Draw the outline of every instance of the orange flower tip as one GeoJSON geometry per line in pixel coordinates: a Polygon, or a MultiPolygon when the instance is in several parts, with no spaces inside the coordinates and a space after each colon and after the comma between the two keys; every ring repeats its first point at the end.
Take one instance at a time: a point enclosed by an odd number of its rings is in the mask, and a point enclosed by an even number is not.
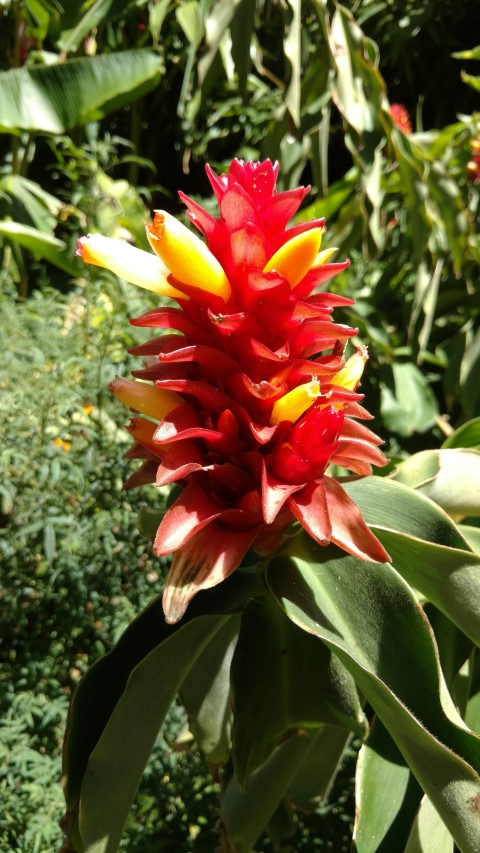
{"type": "Polygon", "coordinates": [[[355,354],[348,359],[344,367],[333,376],[331,380],[332,385],[339,386],[347,390],[355,391],[358,384],[362,377],[365,364],[369,357],[367,347],[363,346],[358,346],[355,354]]]}
{"type": "Polygon", "coordinates": [[[289,283],[292,289],[303,279],[314,263],[320,248],[323,229],[317,227],[294,236],[283,245],[270,259],[264,268],[263,272],[269,272],[274,270],[285,278],[289,283]]]}
{"type": "Polygon", "coordinates": [[[275,402],[272,409],[270,420],[270,424],[273,426],[283,421],[289,421],[294,424],[311,406],[316,401],[320,394],[320,383],[315,379],[307,383],[297,386],[275,402]]]}
{"type": "Polygon", "coordinates": [[[151,384],[138,381],[126,380],[121,377],[117,377],[109,383],[109,388],[116,398],[126,406],[142,414],[160,421],[164,419],[170,412],[184,404],[184,399],[177,393],[157,388],[151,384]]]}
{"type": "Polygon", "coordinates": [[[146,226],[147,237],[153,249],[177,280],[189,286],[205,291],[221,298],[226,302],[231,298],[231,288],[225,273],[220,263],[202,240],[166,211],[156,210],[152,224],[146,226]]]}
{"type": "Polygon", "coordinates": [[[86,263],[107,269],[128,282],[162,295],[173,298],[185,298],[182,294],[168,283],[167,278],[171,272],[158,257],[135,247],[124,241],[106,237],[98,234],[90,234],[78,240],[76,254],[86,263]]]}

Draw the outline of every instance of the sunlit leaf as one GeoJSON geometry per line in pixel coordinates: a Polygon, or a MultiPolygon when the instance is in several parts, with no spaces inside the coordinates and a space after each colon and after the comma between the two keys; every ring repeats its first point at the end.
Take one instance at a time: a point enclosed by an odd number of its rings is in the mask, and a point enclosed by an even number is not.
{"type": "Polygon", "coordinates": [[[162,67],[160,55],[153,51],[140,49],[90,57],[84,57],[50,65],[18,68],[0,73],[0,131],[17,133],[23,130],[32,132],[61,133],[68,129],[92,120],[96,120],[145,94],[158,84],[162,67]]]}
{"type": "Polygon", "coordinates": [[[365,744],[361,747],[358,759],[356,773],[356,816],[353,839],[355,853],[404,853],[410,827],[418,808],[422,795],[422,791],[392,739],[380,721],[377,719],[365,744]]]}
{"type": "Polygon", "coordinates": [[[268,584],[292,620],[306,631],[322,639],[341,659],[391,735],[400,751],[462,850],[471,853],[480,845],[480,828],[476,808],[480,793],[480,740],[464,728],[442,679],[433,636],[421,608],[407,585],[390,566],[358,561],[334,548],[322,548],[300,535],[291,541],[289,554],[272,559],[267,570],[268,584]]]}

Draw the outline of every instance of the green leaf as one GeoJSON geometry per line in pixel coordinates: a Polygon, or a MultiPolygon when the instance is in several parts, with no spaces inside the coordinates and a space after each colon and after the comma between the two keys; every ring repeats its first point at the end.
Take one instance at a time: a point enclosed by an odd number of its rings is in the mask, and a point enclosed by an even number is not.
{"type": "Polygon", "coordinates": [[[233,774],[222,795],[221,810],[221,823],[225,828],[228,840],[234,853],[252,853],[254,845],[288,792],[291,783],[309,752],[313,735],[304,734],[290,737],[274,750],[268,761],[250,775],[246,788],[243,790],[233,774]]]}
{"type": "Polygon", "coordinates": [[[121,833],[129,806],[145,762],[154,729],[158,733],[164,711],[177,691],[204,644],[227,621],[227,615],[241,608],[245,599],[258,592],[258,581],[254,575],[239,570],[218,588],[198,596],[192,604],[185,619],[177,626],[167,626],[164,620],[161,600],[157,599],[139,615],[124,633],[115,647],[89,670],[78,686],[71,706],[64,746],[64,786],[71,837],[79,834],[78,812],[81,807],[84,820],[82,827],[85,851],[92,844],[97,832],[97,817],[106,835],[94,853],[105,853],[116,850],[115,841],[121,833]],[[122,750],[128,741],[130,750],[131,771],[117,781],[110,778],[110,766],[124,760],[115,753],[122,750]],[[110,829],[105,824],[106,818],[97,815],[97,805],[91,800],[98,795],[107,815],[114,811],[110,829]],[[91,769],[93,774],[91,787],[84,788],[91,769]],[[152,654],[157,664],[163,668],[152,671],[152,654]],[[176,648],[176,636],[180,629],[184,629],[176,648]],[[142,685],[137,697],[131,687],[142,685]],[[116,742],[115,734],[125,725],[116,742]],[[131,713],[139,714],[132,723],[131,713]],[[142,713],[146,718],[139,723],[142,713]],[[146,691],[142,701],[141,690],[146,691]],[[180,656],[175,663],[177,651],[180,656]],[[131,754],[138,747],[138,753],[131,754]]]}
{"type": "Polygon", "coordinates": [[[69,256],[65,243],[49,234],[40,231],[35,228],[15,222],[3,221],[0,225],[0,236],[13,240],[39,258],[46,260],[72,276],[79,276],[81,267],[74,257],[69,256]]]}
{"type": "Polygon", "coordinates": [[[445,822],[463,853],[474,853],[480,847],[480,825],[477,805],[480,800],[480,740],[464,727],[443,682],[432,632],[424,614],[411,590],[390,565],[361,562],[333,547],[321,548],[303,534],[291,540],[288,553],[272,558],[266,570],[267,583],[292,620],[306,631],[322,639],[339,657],[354,677],[358,686],[389,732],[424,790],[445,822]]]}
{"type": "Polygon", "coordinates": [[[342,757],[351,738],[351,734],[346,729],[334,726],[325,725],[310,734],[310,746],[291,781],[288,788],[288,803],[296,809],[307,812],[313,811],[319,807],[323,801],[327,799],[339,768],[342,757]]]}
{"type": "Polygon", "coordinates": [[[456,527],[436,505],[405,486],[382,478],[368,478],[364,480],[346,484],[346,490],[359,506],[366,520],[391,556],[392,564],[413,588],[419,591],[476,643],[480,643],[480,557],[472,552],[456,527]]]}
{"type": "Polygon", "coordinates": [[[239,631],[240,617],[235,616],[230,619],[216,634],[198,657],[184,681],[180,691],[180,697],[188,715],[190,730],[195,740],[210,764],[219,764],[227,761],[231,744],[230,667],[239,631]]]}
{"type": "Polygon", "coordinates": [[[145,94],[158,84],[162,67],[160,55],[153,50],[139,49],[91,57],[78,58],[46,66],[23,67],[0,73],[0,132],[18,132],[23,130],[56,134],[92,120],[96,120],[145,94]]]}
{"type": "Polygon", "coordinates": [[[63,202],[44,190],[35,182],[17,174],[8,174],[0,177],[0,193],[6,193],[10,200],[11,218],[24,224],[29,225],[45,233],[53,234],[63,202]]]}
{"type": "Polygon", "coordinates": [[[452,434],[447,437],[441,448],[458,448],[467,447],[480,449],[480,417],[468,421],[455,430],[452,434]]]}
{"type": "Polygon", "coordinates": [[[392,739],[380,721],[376,719],[366,743],[362,745],[358,758],[356,774],[356,817],[354,831],[354,853],[404,853],[405,847],[411,824],[415,816],[422,796],[422,791],[392,739]]]}
{"type": "Polygon", "coordinates": [[[421,451],[400,464],[395,473],[395,479],[410,486],[436,503],[451,515],[468,516],[480,516],[480,451],[468,448],[451,448],[447,449],[421,451]]]}
{"type": "Polygon", "coordinates": [[[200,654],[217,632],[229,619],[225,616],[202,616],[189,622],[150,652],[132,671],[127,684],[89,758],[80,796],[78,827],[85,853],[116,853],[126,820],[144,769],[166,714],[185,677],[200,654]]]}
{"type": "Polygon", "coordinates": [[[82,14],[85,4],[79,7],[80,17],[71,28],[62,32],[57,42],[59,49],[67,53],[77,50],[80,43],[84,36],[95,28],[104,21],[115,1],[116,0],[96,0],[88,8],[85,14],[82,14]]]}
{"type": "Polygon", "coordinates": [[[461,74],[462,81],[473,88],[475,91],[480,92],[480,76],[474,76],[462,71],[461,74]]]}
{"type": "Polygon", "coordinates": [[[249,602],[242,616],[241,629],[232,664],[232,686],[235,727],[233,757],[236,775],[241,786],[245,785],[251,772],[265,762],[276,746],[287,736],[299,728],[308,730],[324,723],[343,726],[363,737],[368,729],[354,682],[349,674],[331,651],[291,623],[277,603],[270,596],[249,602]]]}
{"type": "Polygon", "coordinates": [[[468,546],[454,522],[439,507],[410,488],[393,480],[373,476],[354,481],[342,483],[342,486],[360,507],[365,519],[370,526],[392,530],[412,536],[428,542],[435,543],[451,548],[468,550],[468,546]]]}
{"type": "Polygon", "coordinates": [[[381,412],[386,427],[395,433],[404,436],[409,436],[416,432],[425,432],[433,426],[438,415],[438,409],[436,401],[426,379],[420,371],[414,364],[394,362],[388,370],[384,369],[382,374],[381,393],[381,412]]]}
{"type": "Polygon", "coordinates": [[[424,797],[412,828],[404,853],[453,853],[454,847],[453,839],[428,797],[424,797]]]}

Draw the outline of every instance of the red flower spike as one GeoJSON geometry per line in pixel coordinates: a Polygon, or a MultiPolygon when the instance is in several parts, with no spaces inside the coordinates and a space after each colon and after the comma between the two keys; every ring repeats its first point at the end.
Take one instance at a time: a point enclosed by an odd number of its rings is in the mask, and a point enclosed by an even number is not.
{"type": "Polygon", "coordinates": [[[283,544],[288,526],[296,519],[319,544],[334,543],[360,559],[386,561],[389,556],[367,526],[359,510],[336,480],[326,475],[332,462],[362,476],[386,461],[379,447],[381,440],[359,421],[370,419],[357,388],[368,356],[364,347],[345,360],[344,349],[357,330],[333,321],[334,308],[351,305],[354,300],[318,289],[348,266],[348,261],[329,263],[334,249],[320,249],[324,220],[316,219],[287,227],[308,192],[308,187],[276,193],[278,164],[233,161],[226,175],[218,176],[207,166],[207,173],[220,209],[217,218],[181,193],[190,219],[204,240],[160,210],[146,232],[156,256],[122,243],[117,256],[114,242],[95,235],[81,239],[81,256],[85,262],[113,268],[126,279],[175,300],[178,307],[158,307],[131,321],[136,326],[165,330],[166,334],[131,349],[132,354],[144,357],[143,367],[133,373],[142,381],[115,380],[111,388],[123,403],[141,414],[129,426],[134,443],[127,457],[143,459],[142,467],[126,481],[129,488],[144,483],[179,484],[182,492],[160,522],[154,545],[155,555],[175,554],[163,597],[167,622],[178,622],[195,593],[218,584],[238,567],[249,547],[266,556],[283,544]]]}

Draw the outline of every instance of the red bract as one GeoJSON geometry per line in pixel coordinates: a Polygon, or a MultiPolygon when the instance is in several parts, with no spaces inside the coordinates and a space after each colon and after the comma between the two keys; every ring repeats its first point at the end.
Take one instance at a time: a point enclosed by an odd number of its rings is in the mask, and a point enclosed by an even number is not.
{"type": "Polygon", "coordinates": [[[161,329],[163,333],[131,351],[144,357],[144,366],[133,374],[144,382],[116,379],[110,387],[119,399],[139,414],[128,427],[135,442],[128,456],[143,459],[143,467],[128,480],[128,487],[150,482],[161,486],[176,482],[183,490],[166,512],[155,536],[154,551],[158,556],[174,553],[164,595],[166,621],[179,621],[195,592],[218,584],[239,566],[248,548],[264,555],[281,546],[288,526],[296,519],[319,544],[334,543],[363,560],[384,561],[389,557],[339,483],[325,473],[332,462],[360,475],[371,474],[371,466],[385,464],[378,437],[360,422],[371,417],[359,404],[363,396],[356,391],[367,355],[362,347],[345,362],[345,346],[358,330],[332,321],[333,308],[351,304],[354,300],[317,290],[349,264],[328,262],[332,251],[320,252],[324,220],[314,220],[286,228],[309,190],[276,193],[277,164],[232,162],[228,174],[219,176],[206,167],[221,213],[215,218],[182,194],[191,219],[204,236],[206,244],[164,211],[158,211],[146,231],[157,257],[126,246],[96,235],[79,240],[79,253],[88,262],[108,267],[132,281],[175,299],[179,307],[158,307],[131,321],[135,325],[161,329]]]}

